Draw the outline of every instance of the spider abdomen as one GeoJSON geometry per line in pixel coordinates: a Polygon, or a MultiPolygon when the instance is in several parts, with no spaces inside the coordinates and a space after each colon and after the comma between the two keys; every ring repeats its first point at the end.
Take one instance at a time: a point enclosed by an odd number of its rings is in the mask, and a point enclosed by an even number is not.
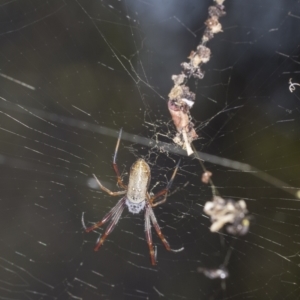
{"type": "MultiPolygon", "coordinates": [[[[150,168],[146,161],[142,159],[137,159],[133,164],[131,168],[130,173],[128,187],[126,197],[129,202],[133,204],[139,204],[143,202],[145,202],[145,200],[151,177],[150,168]]],[[[143,206],[144,208],[144,203],[143,206]]]]}

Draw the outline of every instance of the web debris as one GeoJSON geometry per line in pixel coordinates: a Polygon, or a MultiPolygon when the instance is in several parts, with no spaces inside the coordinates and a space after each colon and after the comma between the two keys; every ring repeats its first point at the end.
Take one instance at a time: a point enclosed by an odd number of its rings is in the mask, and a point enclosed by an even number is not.
{"type": "Polygon", "coordinates": [[[300,86],[300,84],[298,83],[292,83],[292,78],[290,78],[289,81],[289,90],[292,94],[295,90],[297,88],[294,86],[300,86]]]}
{"type": "Polygon", "coordinates": [[[219,22],[219,18],[225,15],[223,2],[226,0],[214,0],[217,4],[209,7],[208,11],[209,17],[205,22],[206,28],[203,35],[201,43],[198,46],[196,51],[192,51],[189,57],[190,63],[184,62],[181,65],[183,71],[181,74],[172,76],[174,86],[169,93],[168,108],[177,131],[177,133],[173,140],[177,144],[187,151],[187,155],[191,155],[193,152],[191,145],[192,141],[198,138],[198,136],[194,128],[191,117],[190,110],[193,107],[195,99],[195,93],[191,92],[186,84],[188,80],[192,77],[196,79],[204,79],[204,73],[201,69],[201,66],[210,60],[211,50],[205,46],[214,36],[214,35],[222,31],[222,26],[219,22]]]}

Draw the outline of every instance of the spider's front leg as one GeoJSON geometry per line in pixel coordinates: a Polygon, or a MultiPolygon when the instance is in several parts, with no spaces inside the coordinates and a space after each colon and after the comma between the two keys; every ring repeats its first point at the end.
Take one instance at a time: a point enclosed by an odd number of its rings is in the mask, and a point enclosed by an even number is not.
{"type": "Polygon", "coordinates": [[[151,261],[152,265],[156,265],[156,254],[153,248],[152,238],[151,229],[151,225],[150,221],[151,221],[154,227],[157,234],[168,251],[176,252],[180,252],[184,250],[184,248],[183,247],[179,249],[171,249],[171,248],[168,242],[162,233],[159,225],[154,213],[150,204],[146,202],[145,211],[145,230],[146,238],[148,245],[149,248],[151,261]]]}
{"type": "Polygon", "coordinates": [[[156,265],[156,257],[155,252],[153,246],[151,229],[150,216],[149,206],[150,205],[146,204],[145,217],[145,230],[146,240],[149,248],[151,263],[152,265],[156,265]]]}
{"type": "Polygon", "coordinates": [[[111,220],[104,233],[97,241],[94,250],[98,251],[102,244],[103,244],[107,237],[113,230],[117,224],[126,205],[126,197],[122,197],[118,202],[104,217],[102,220],[89,227],[86,227],[84,220],[84,212],[82,215],[82,224],[86,232],[90,232],[100,227],[108,221],[111,220]]]}
{"type": "MultiPolygon", "coordinates": [[[[90,232],[100,227],[104,224],[111,219],[114,219],[115,216],[120,209],[125,206],[124,205],[126,200],[125,196],[118,201],[118,202],[103,218],[102,220],[89,227],[86,227],[84,220],[84,212],[82,215],[82,225],[86,232],[90,232]]],[[[123,211],[124,207],[122,210],[123,211]]]]}
{"type": "MultiPolygon", "coordinates": [[[[103,244],[107,237],[113,230],[116,226],[126,205],[125,200],[126,202],[126,198],[124,196],[115,207],[116,208],[114,212],[111,215],[111,221],[107,227],[103,235],[97,240],[96,245],[94,249],[94,251],[98,251],[102,244],[103,244]]],[[[100,226],[104,223],[103,222],[102,220],[100,226]]],[[[109,219],[108,217],[107,220],[109,219]]],[[[96,225],[98,228],[97,224],[96,225]]]]}

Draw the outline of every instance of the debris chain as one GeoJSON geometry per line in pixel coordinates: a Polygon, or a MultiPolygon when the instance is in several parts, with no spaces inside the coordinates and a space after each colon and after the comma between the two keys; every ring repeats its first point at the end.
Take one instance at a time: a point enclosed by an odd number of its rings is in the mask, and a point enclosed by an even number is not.
{"type": "Polygon", "coordinates": [[[198,136],[195,130],[190,113],[190,110],[193,106],[195,99],[195,93],[191,92],[186,84],[189,78],[203,79],[205,73],[201,70],[201,66],[210,60],[211,50],[205,44],[213,38],[216,33],[222,32],[222,26],[219,22],[219,18],[225,15],[223,2],[226,0],[213,0],[216,4],[208,8],[209,17],[205,23],[206,27],[200,43],[197,47],[196,51],[192,51],[188,58],[190,62],[185,62],[181,63],[182,73],[178,75],[172,75],[172,78],[174,85],[169,94],[168,108],[177,131],[177,133],[173,140],[177,144],[187,151],[187,155],[191,155],[193,152],[191,145],[192,141],[196,139],[198,136]]]}

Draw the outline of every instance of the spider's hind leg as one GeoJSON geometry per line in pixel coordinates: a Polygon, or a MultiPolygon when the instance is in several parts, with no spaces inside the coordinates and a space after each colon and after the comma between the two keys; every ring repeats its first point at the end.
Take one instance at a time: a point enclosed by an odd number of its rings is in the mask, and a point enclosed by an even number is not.
{"type": "Polygon", "coordinates": [[[117,165],[116,161],[118,150],[119,147],[122,134],[122,129],[121,127],[119,134],[115,150],[113,158],[113,167],[115,172],[117,176],[118,185],[123,188],[126,189],[127,189],[127,186],[124,184],[120,175],[119,169],[117,165]]]}
{"type": "Polygon", "coordinates": [[[179,160],[173,172],[172,176],[165,189],[164,189],[157,193],[153,196],[149,198],[150,205],[153,207],[154,207],[163,203],[166,202],[167,197],[169,189],[170,189],[175,177],[178,170],[179,166],[181,160],[179,160]],[[154,203],[155,200],[163,196],[164,196],[162,200],[159,201],[154,203]]]}

